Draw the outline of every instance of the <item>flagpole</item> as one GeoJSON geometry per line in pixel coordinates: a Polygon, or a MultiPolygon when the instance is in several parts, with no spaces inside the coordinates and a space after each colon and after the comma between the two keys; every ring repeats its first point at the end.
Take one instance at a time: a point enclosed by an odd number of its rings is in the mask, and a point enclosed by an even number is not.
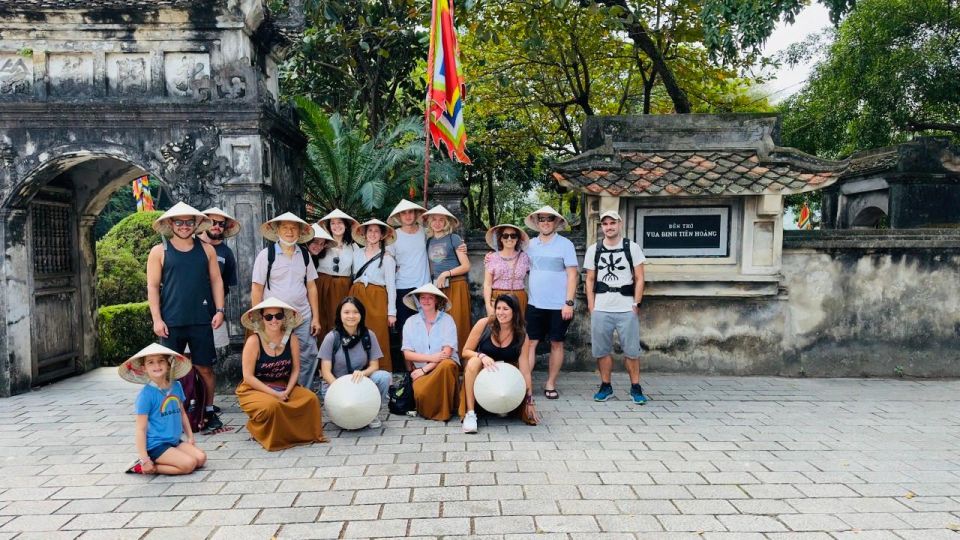
{"type": "Polygon", "coordinates": [[[429,48],[427,64],[427,84],[425,102],[424,124],[425,136],[425,164],[423,186],[423,206],[427,208],[428,190],[428,183],[430,167],[430,114],[432,94],[435,47],[435,43],[434,39],[436,28],[436,7],[437,0],[432,0],[432,4],[430,16],[430,21],[429,48]]]}

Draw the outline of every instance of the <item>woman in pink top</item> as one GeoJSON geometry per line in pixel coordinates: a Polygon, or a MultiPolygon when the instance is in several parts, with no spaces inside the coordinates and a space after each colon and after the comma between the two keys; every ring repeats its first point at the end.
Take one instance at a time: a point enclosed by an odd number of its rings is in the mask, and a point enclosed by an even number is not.
{"type": "Polygon", "coordinates": [[[516,296],[520,304],[520,316],[524,315],[528,300],[525,288],[525,280],[530,268],[530,259],[524,251],[529,241],[529,236],[518,227],[508,224],[502,224],[489,229],[486,234],[486,243],[494,250],[485,256],[484,280],[483,289],[486,309],[489,317],[493,315],[496,298],[500,295],[506,293],[516,296]]]}

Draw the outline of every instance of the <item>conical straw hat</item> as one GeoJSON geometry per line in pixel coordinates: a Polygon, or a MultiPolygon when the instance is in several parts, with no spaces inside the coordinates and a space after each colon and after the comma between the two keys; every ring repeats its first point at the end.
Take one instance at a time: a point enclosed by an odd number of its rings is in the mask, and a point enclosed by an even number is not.
{"type": "Polygon", "coordinates": [[[129,382],[139,384],[147,384],[150,380],[144,368],[144,360],[147,356],[160,355],[167,357],[171,367],[171,380],[180,379],[188,374],[192,366],[191,362],[184,356],[162,345],[154,343],[144,348],[118,366],[118,373],[120,377],[129,382]]]}
{"type": "Polygon", "coordinates": [[[418,294],[432,294],[438,298],[438,311],[445,311],[449,306],[449,299],[441,290],[431,283],[427,283],[416,289],[404,295],[403,301],[406,306],[413,310],[419,310],[418,294]]]}
{"type": "Polygon", "coordinates": [[[262,332],[264,329],[264,322],[262,319],[261,310],[268,308],[276,308],[284,310],[284,331],[291,330],[301,325],[304,320],[294,308],[282,301],[276,298],[267,298],[243,314],[240,320],[242,325],[249,330],[256,332],[262,332]]]}
{"type": "Polygon", "coordinates": [[[396,239],[395,230],[379,219],[371,219],[365,222],[357,224],[353,227],[352,234],[354,242],[361,246],[366,246],[365,234],[367,225],[379,225],[385,230],[382,242],[387,246],[391,245],[396,239]]]}
{"type": "Polygon", "coordinates": [[[203,211],[203,213],[208,217],[215,215],[223,216],[227,222],[224,228],[223,234],[224,238],[229,238],[238,235],[241,227],[239,221],[238,221],[228,213],[217,207],[212,207],[203,211]]]}
{"type": "Polygon", "coordinates": [[[262,224],[260,228],[261,235],[268,240],[274,242],[278,241],[278,236],[275,228],[281,222],[292,222],[297,223],[300,227],[300,235],[296,242],[300,244],[304,244],[310,241],[314,237],[314,232],[311,225],[289,211],[262,224]]]}
{"type": "Polygon", "coordinates": [[[517,250],[524,250],[527,248],[529,241],[529,236],[521,227],[510,224],[500,224],[490,228],[486,233],[485,236],[486,243],[494,250],[498,250],[497,240],[503,229],[513,229],[519,231],[519,241],[517,245],[517,250]]]}
{"type": "Polygon", "coordinates": [[[168,238],[173,236],[172,224],[170,222],[171,219],[179,217],[191,217],[196,218],[197,222],[194,234],[198,234],[207,230],[213,222],[205,215],[191,206],[183,202],[178,202],[171,208],[154,221],[152,226],[154,230],[163,236],[168,238]]]}
{"type": "Polygon", "coordinates": [[[439,215],[447,217],[451,221],[453,229],[457,229],[460,225],[460,220],[449,211],[442,205],[437,205],[432,208],[421,215],[421,219],[425,225],[429,226],[429,220],[430,216],[439,215]]]}
{"type": "Polygon", "coordinates": [[[387,220],[389,224],[396,227],[401,226],[398,214],[410,210],[419,211],[421,214],[427,210],[419,205],[403,198],[392,211],[387,220]]]}
{"type": "Polygon", "coordinates": [[[569,225],[565,217],[550,206],[546,205],[535,211],[530,213],[525,219],[524,223],[530,230],[539,231],[537,224],[536,217],[537,214],[547,214],[556,216],[562,223],[556,230],[559,231],[566,230],[569,225]]]}
{"type": "Polygon", "coordinates": [[[317,223],[315,223],[311,226],[314,232],[314,239],[319,239],[327,241],[333,241],[332,236],[322,227],[317,223]]]}

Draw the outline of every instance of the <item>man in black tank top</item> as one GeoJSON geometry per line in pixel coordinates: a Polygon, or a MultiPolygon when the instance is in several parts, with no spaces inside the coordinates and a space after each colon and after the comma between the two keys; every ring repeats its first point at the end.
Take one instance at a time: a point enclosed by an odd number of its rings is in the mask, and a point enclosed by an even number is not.
{"type": "Polygon", "coordinates": [[[182,354],[189,345],[193,363],[204,382],[207,397],[205,423],[205,429],[218,429],[222,423],[213,411],[215,384],[213,365],[216,358],[213,331],[224,323],[224,289],[215,248],[195,239],[194,235],[205,231],[211,226],[211,219],[181,201],[155,221],[153,227],[165,240],[151,249],[147,265],[148,298],[153,324],[153,330],[162,344],[182,354]]]}

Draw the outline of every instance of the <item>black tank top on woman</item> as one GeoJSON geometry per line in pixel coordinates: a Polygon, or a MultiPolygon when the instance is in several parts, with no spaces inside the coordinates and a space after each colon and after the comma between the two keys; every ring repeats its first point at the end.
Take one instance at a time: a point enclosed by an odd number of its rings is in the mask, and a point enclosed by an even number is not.
{"type": "Polygon", "coordinates": [[[477,352],[482,353],[497,361],[502,361],[512,363],[516,363],[519,358],[523,343],[522,339],[517,340],[515,335],[514,342],[506,347],[500,347],[494,344],[492,337],[492,327],[488,325],[482,335],[477,347],[477,352]]]}
{"type": "Polygon", "coordinates": [[[161,280],[160,301],[161,317],[168,326],[209,325],[215,312],[208,268],[208,260],[201,241],[194,240],[193,249],[182,253],[167,241],[165,247],[161,280]]]}
{"type": "Polygon", "coordinates": [[[276,381],[282,381],[286,382],[290,377],[292,370],[292,357],[290,340],[288,340],[284,349],[278,356],[270,356],[265,350],[262,343],[262,339],[258,334],[258,339],[260,343],[260,353],[255,366],[254,375],[258,380],[271,382],[276,381]]]}

